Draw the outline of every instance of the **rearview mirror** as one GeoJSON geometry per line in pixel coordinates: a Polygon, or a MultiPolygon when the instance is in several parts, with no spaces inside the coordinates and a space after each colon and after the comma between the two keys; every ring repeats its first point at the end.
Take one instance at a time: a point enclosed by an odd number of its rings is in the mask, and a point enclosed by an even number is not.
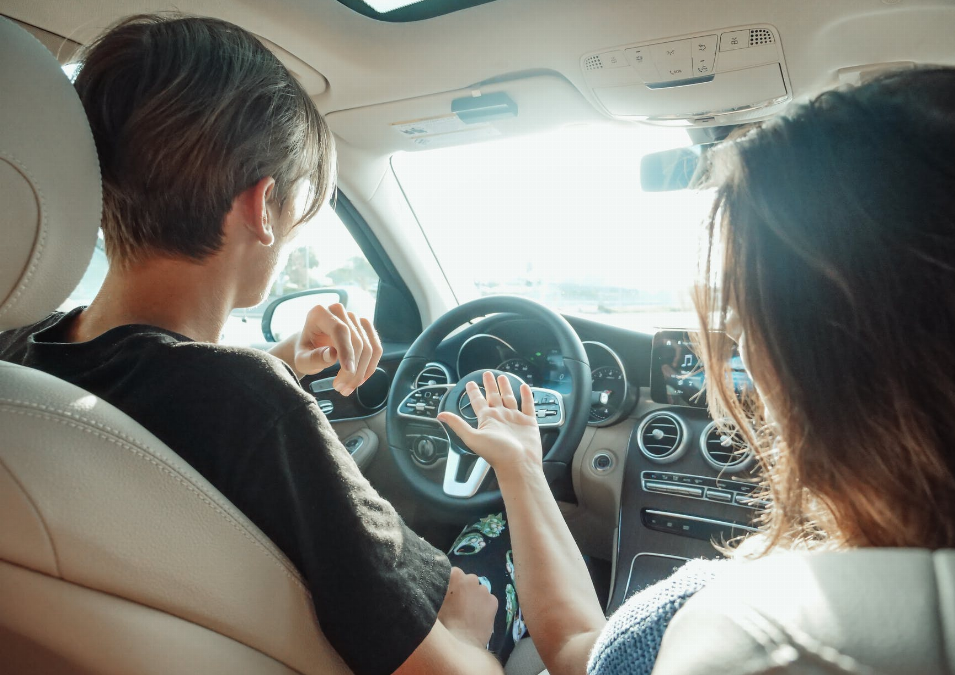
{"type": "Polygon", "coordinates": [[[317,305],[329,306],[336,303],[341,303],[347,307],[348,295],[344,289],[332,288],[318,288],[292,293],[278,298],[268,305],[262,318],[262,331],[266,340],[270,342],[278,342],[301,329],[306,315],[311,309],[317,305]]]}
{"type": "Polygon", "coordinates": [[[680,190],[689,187],[696,172],[700,165],[702,156],[712,144],[706,144],[675,149],[646,155],[642,157],[640,173],[642,190],[650,192],[680,190]]]}

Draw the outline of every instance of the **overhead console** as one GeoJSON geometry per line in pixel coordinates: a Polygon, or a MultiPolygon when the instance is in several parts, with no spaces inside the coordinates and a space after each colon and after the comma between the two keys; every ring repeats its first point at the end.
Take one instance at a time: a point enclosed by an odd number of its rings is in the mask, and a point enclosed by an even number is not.
{"type": "Polygon", "coordinates": [[[774,26],[760,24],[715,30],[693,35],[618,46],[586,54],[581,59],[583,74],[596,102],[609,115],[622,119],[636,119],[663,124],[704,126],[734,124],[766,117],[780,110],[793,97],[779,36],[774,26]]]}

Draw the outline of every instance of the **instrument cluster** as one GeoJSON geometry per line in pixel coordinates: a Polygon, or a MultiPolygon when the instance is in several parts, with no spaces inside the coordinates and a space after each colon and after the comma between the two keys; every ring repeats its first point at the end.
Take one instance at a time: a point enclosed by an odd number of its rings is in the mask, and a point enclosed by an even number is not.
{"type": "MultiPolygon", "coordinates": [[[[458,353],[457,368],[459,377],[480,369],[494,369],[512,374],[532,387],[542,387],[564,394],[572,394],[570,376],[559,350],[550,345],[539,345],[535,348],[519,350],[499,337],[482,333],[471,337],[464,343],[458,353]]],[[[629,411],[635,401],[635,389],[628,382],[624,365],[618,354],[605,344],[593,341],[584,341],[584,345],[591,366],[592,394],[589,424],[596,426],[607,426],[618,421],[629,411]]]]}

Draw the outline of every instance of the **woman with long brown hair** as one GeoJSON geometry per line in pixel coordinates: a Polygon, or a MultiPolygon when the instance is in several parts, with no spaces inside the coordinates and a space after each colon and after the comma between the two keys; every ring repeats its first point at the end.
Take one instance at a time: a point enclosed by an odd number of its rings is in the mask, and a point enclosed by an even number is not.
{"type": "MultiPolygon", "coordinates": [[[[759,460],[767,507],[759,533],[728,554],[739,559],[778,552],[867,547],[910,547],[934,550],[955,547],[955,108],[955,70],[938,68],[890,74],[853,89],[828,92],[788,114],[725,143],[711,154],[709,181],[716,188],[696,302],[700,323],[698,341],[706,373],[712,418],[731,419],[759,460]],[[728,364],[735,340],[756,388],[738,397],[728,364]]],[[[650,673],[665,627],[687,598],[718,573],[719,562],[691,563],[673,577],[631,598],[610,620],[604,618],[579,552],[543,477],[539,436],[532,409],[522,408],[506,380],[485,375],[486,401],[475,384],[468,387],[480,423],[477,431],[447,412],[440,416],[469,446],[493,465],[507,505],[523,616],[550,673],[650,673]]]]}

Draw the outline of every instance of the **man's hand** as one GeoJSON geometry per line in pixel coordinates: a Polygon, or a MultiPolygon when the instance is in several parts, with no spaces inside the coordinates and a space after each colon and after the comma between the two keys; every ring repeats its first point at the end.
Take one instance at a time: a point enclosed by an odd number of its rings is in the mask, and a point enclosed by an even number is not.
{"type": "Polygon", "coordinates": [[[460,568],[452,567],[448,591],[438,615],[439,620],[457,639],[485,649],[492,634],[495,615],[498,608],[498,601],[485,586],[481,584],[476,575],[464,573],[460,568]]]}
{"type": "Polygon", "coordinates": [[[340,361],[341,367],[334,381],[334,388],[345,396],[349,395],[375,372],[382,355],[382,346],[376,330],[368,319],[356,317],[354,313],[347,312],[342,304],[336,303],[328,307],[317,305],[307,313],[304,326],[294,345],[294,369],[303,375],[315,374],[340,361]]]}
{"type": "Polygon", "coordinates": [[[495,379],[492,373],[485,371],[483,381],[486,399],[475,382],[468,383],[467,390],[474,411],[478,420],[478,428],[474,429],[460,417],[452,413],[442,411],[437,418],[458,435],[471,450],[489,462],[499,476],[541,469],[542,459],[542,445],[534,408],[533,396],[530,387],[525,384],[521,386],[522,405],[520,409],[508,378],[502,375],[495,379]]]}

